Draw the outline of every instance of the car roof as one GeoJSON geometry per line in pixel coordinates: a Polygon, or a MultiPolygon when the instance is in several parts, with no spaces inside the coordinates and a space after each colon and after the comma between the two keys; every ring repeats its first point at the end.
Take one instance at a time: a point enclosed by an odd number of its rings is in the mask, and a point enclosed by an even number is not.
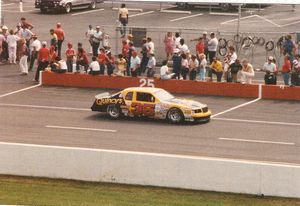
{"type": "Polygon", "coordinates": [[[145,87],[129,87],[131,88],[127,88],[122,91],[130,91],[143,92],[147,92],[152,93],[163,90],[164,89],[159,88],[145,87]]]}

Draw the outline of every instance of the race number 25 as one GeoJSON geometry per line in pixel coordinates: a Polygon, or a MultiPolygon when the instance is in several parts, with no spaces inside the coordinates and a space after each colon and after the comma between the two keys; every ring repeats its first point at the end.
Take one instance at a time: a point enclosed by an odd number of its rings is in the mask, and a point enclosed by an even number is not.
{"type": "Polygon", "coordinates": [[[146,79],[142,78],[144,79],[140,79],[139,84],[140,82],[140,87],[155,87],[154,83],[154,79],[146,79]]]}

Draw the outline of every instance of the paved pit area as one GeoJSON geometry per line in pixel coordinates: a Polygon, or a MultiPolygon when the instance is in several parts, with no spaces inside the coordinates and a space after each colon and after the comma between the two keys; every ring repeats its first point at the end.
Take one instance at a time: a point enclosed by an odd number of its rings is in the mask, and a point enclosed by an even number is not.
{"type": "Polygon", "coordinates": [[[210,123],[194,125],[188,124],[172,125],[164,121],[125,118],[118,120],[112,120],[102,114],[89,111],[95,95],[106,91],[115,92],[114,90],[69,88],[61,87],[46,87],[33,84],[29,76],[25,78],[18,75],[16,69],[0,67],[0,72],[0,133],[0,142],[7,142],[78,147],[107,149],[172,154],[203,156],[270,162],[277,162],[287,164],[300,164],[300,107],[299,102],[291,101],[257,100],[250,99],[191,95],[176,95],[182,98],[187,98],[197,100],[207,104],[213,110],[213,117],[210,123]],[[248,102],[252,103],[228,112],[228,110],[237,106],[243,105],[248,102]]]}

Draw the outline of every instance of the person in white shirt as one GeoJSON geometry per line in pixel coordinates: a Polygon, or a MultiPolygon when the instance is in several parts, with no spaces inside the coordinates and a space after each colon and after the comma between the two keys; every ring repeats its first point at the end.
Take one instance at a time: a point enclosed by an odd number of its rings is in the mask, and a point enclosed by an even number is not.
{"type": "Polygon", "coordinates": [[[38,54],[38,52],[40,49],[41,47],[41,43],[39,39],[38,41],[37,35],[34,34],[32,37],[33,38],[33,42],[31,44],[31,55],[30,62],[29,71],[31,71],[33,69],[34,63],[37,58],[38,54]]]}
{"type": "Polygon", "coordinates": [[[61,59],[60,57],[56,57],[55,62],[51,64],[51,71],[58,73],[66,73],[68,68],[67,69],[67,64],[65,60],[61,59]]]}
{"type": "Polygon", "coordinates": [[[149,54],[149,59],[146,67],[147,69],[147,77],[153,77],[155,72],[156,61],[155,57],[156,56],[152,53],[149,54]]]}
{"type": "Polygon", "coordinates": [[[97,26],[92,38],[92,42],[93,56],[98,56],[98,50],[100,45],[100,41],[101,42],[103,38],[103,34],[101,30],[100,32],[100,26],[97,26]]]}
{"type": "Polygon", "coordinates": [[[229,68],[231,64],[235,63],[236,59],[237,59],[237,55],[233,46],[230,46],[229,48],[229,52],[226,56],[225,60],[224,61],[224,72],[223,77],[226,82],[228,79],[228,68],[229,68]]]}
{"type": "Polygon", "coordinates": [[[16,64],[16,55],[17,41],[21,40],[19,39],[21,38],[16,35],[14,35],[14,31],[12,29],[9,31],[9,35],[8,35],[6,40],[8,45],[9,59],[9,61],[12,65],[12,63],[16,64]]]}
{"type": "Polygon", "coordinates": [[[271,56],[269,56],[268,61],[264,63],[263,67],[263,71],[265,71],[265,77],[264,75],[265,84],[275,84],[275,86],[277,82],[276,71],[277,73],[277,68],[275,63],[274,62],[274,58],[271,56]]]}
{"type": "Polygon", "coordinates": [[[208,43],[208,50],[210,65],[213,61],[213,59],[216,55],[216,53],[218,46],[218,40],[215,35],[216,34],[212,32],[210,35],[210,39],[208,43]]]}
{"type": "Polygon", "coordinates": [[[189,79],[191,80],[195,80],[196,78],[197,70],[199,66],[199,63],[195,55],[192,55],[189,61],[189,79]]]}
{"type": "Polygon", "coordinates": [[[20,42],[21,42],[20,53],[20,59],[19,64],[21,72],[21,75],[27,75],[28,73],[28,67],[27,60],[29,51],[26,45],[26,43],[25,39],[21,39],[20,42]]]}
{"type": "Polygon", "coordinates": [[[139,57],[137,56],[137,52],[135,51],[133,51],[132,54],[130,61],[130,68],[132,77],[137,77],[138,71],[140,68],[141,61],[139,57]]]}
{"type": "Polygon", "coordinates": [[[179,48],[180,44],[180,40],[183,38],[180,37],[180,33],[178,32],[176,32],[175,35],[175,48],[179,48]]]}
{"type": "Polygon", "coordinates": [[[154,43],[150,37],[147,37],[147,41],[148,53],[154,53],[154,48],[155,50],[154,46],[154,43]]]}
{"type": "Polygon", "coordinates": [[[88,74],[95,75],[99,75],[100,73],[100,67],[99,62],[98,62],[96,57],[94,55],[92,58],[92,61],[89,66],[88,73],[88,74]]]}
{"type": "Polygon", "coordinates": [[[180,46],[179,44],[178,48],[182,54],[186,54],[189,53],[189,49],[187,45],[185,43],[184,39],[181,38],[180,41],[180,46]]]}
{"type": "Polygon", "coordinates": [[[253,66],[249,63],[247,59],[243,59],[242,62],[241,80],[241,83],[244,84],[252,84],[252,80],[255,74],[254,71],[253,66]]]}
{"type": "Polygon", "coordinates": [[[188,72],[189,72],[189,65],[187,56],[184,52],[181,56],[182,57],[181,64],[181,71],[182,77],[185,81],[186,80],[188,72]]]}
{"type": "Polygon", "coordinates": [[[168,80],[172,78],[175,74],[174,73],[170,73],[169,69],[167,65],[168,61],[166,60],[165,59],[162,63],[162,67],[160,69],[160,78],[163,80],[168,80]]]}
{"type": "Polygon", "coordinates": [[[95,31],[92,26],[93,25],[89,25],[89,28],[85,34],[87,39],[89,42],[90,46],[89,53],[92,54],[92,39],[93,35],[95,32],[95,31]]]}

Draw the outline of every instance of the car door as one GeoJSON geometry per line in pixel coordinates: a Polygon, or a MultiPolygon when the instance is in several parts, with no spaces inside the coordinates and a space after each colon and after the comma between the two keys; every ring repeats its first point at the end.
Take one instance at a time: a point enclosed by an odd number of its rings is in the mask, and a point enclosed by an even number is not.
{"type": "Polygon", "coordinates": [[[153,118],[155,114],[155,109],[156,99],[151,93],[143,92],[135,92],[135,94],[133,96],[133,100],[131,104],[130,111],[134,116],[144,116],[148,117],[153,118]]]}

